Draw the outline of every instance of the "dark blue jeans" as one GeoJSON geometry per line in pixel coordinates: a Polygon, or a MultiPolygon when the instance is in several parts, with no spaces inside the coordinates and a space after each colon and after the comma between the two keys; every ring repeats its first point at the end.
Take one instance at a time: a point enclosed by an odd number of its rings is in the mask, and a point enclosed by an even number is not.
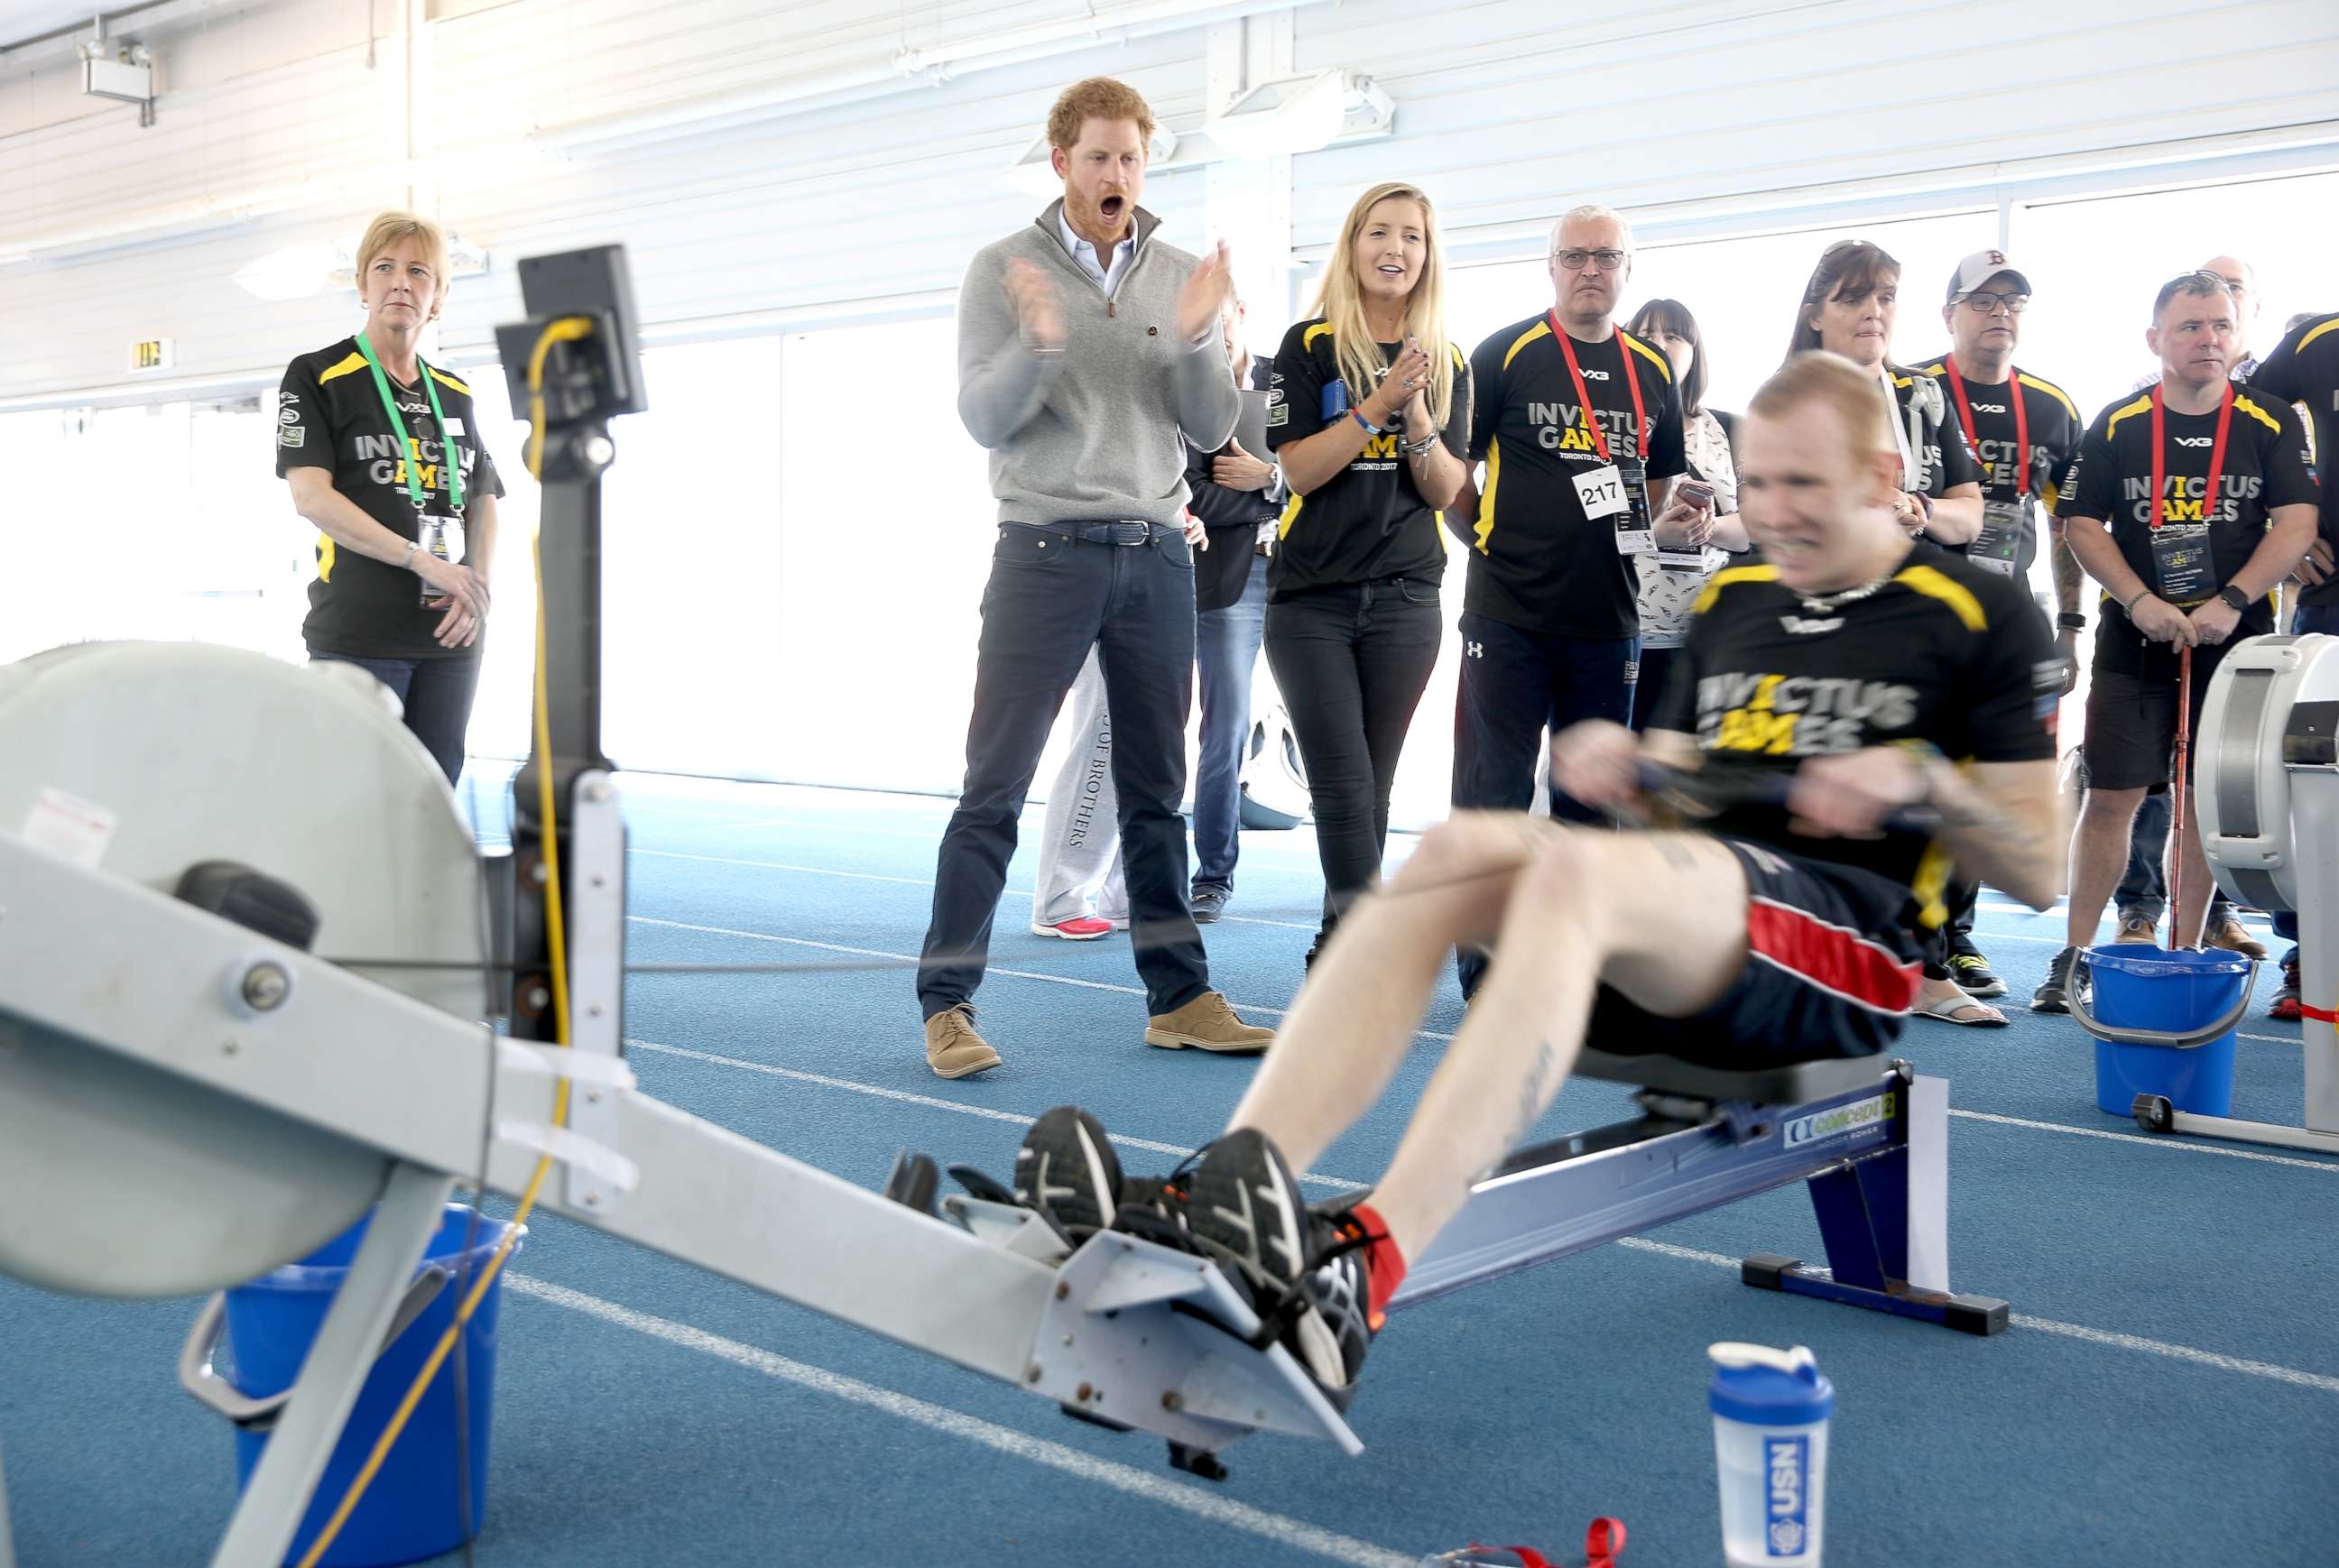
{"type": "Polygon", "coordinates": [[[452,784],[460,777],[466,753],[465,739],[475,695],[480,662],[477,646],[458,656],[410,659],[373,659],[310,649],[311,660],[348,663],[365,669],[400,698],[405,724],[430,754],[452,784]]]}
{"type": "Polygon", "coordinates": [[[1311,590],[1268,605],[1263,642],[1304,762],[1326,890],[1318,942],[1333,930],[1341,915],[1380,875],[1393,784],[1406,733],[1435,665],[1440,635],[1437,584],[1427,580],[1387,579],[1311,590]]]}
{"type": "Polygon", "coordinates": [[[1206,957],[1188,905],[1186,831],[1179,809],[1185,784],[1185,726],[1192,698],[1196,619],[1191,555],[1174,528],[1136,546],[1086,542],[1039,528],[1002,523],[984,594],[964,788],[940,845],[932,920],[923,951],[916,989],[926,1018],[972,999],[982,978],[992,929],[1031,778],[1057,714],[1092,644],[1099,651],[1113,725],[1111,765],[1131,917],[1130,935],[1150,1014],[1171,1012],[1209,988],[1206,957]]]}
{"type": "Polygon", "coordinates": [[[1253,673],[1262,642],[1267,606],[1266,561],[1255,561],[1243,594],[1232,606],[1198,615],[1197,641],[1200,711],[1199,752],[1194,793],[1195,889],[1209,886],[1231,892],[1239,852],[1239,776],[1248,735],[1253,673]]]}
{"type": "MultiPolygon", "coordinates": [[[[1628,724],[1633,712],[1639,638],[1584,638],[1532,633],[1466,611],[1459,620],[1463,648],[1457,699],[1453,792],[1455,809],[1525,811],[1530,805],[1537,761],[1547,734],[1592,718],[1628,724]]],[[[1591,823],[1605,820],[1553,787],[1551,811],[1558,820],[1591,823]]],[[[1459,954],[1459,975],[1466,998],[1475,991],[1486,962],[1474,952],[1459,954]]]]}

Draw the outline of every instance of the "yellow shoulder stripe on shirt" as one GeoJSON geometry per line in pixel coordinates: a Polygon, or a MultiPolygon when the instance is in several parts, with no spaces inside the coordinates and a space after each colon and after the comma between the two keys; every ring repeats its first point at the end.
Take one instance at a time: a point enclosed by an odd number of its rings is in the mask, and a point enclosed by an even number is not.
{"type": "Polygon", "coordinates": [[[2298,350],[2302,351],[2309,345],[2326,334],[2339,330],[2339,315],[2335,315],[2304,334],[2298,345],[2298,350]]]}
{"type": "Polygon", "coordinates": [[[1735,582],[1772,582],[1778,578],[1778,570],[1773,565],[1724,568],[1711,578],[1693,606],[1693,614],[1703,614],[1712,606],[1723,588],[1735,582]]]}
{"type": "Polygon", "coordinates": [[[2106,425],[2106,436],[2107,439],[2116,432],[2117,426],[2122,420],[2134,414],[2148,411],[2152,405],[2151,392],[2147,391],[2112,412],[2106,425]]]}
{"type": "Polygon", "coordinates": [[[1655,365],[1665,380],[1670,383],[1673,379],[1673,371],[1669,360],[1663,355],[1619,329],[1618,335],[1626,346],[1641,354],[1655,365]]]}
{"type": "Polygon", "coordinates": [[[1498,435],[1491,439],[1485,459],[1485,484],[1482,492],[1478,517],[1475,525],[1475,546],[1481,555],[1490,555],[1488,541],[1495,525],[1496,494],[1500,478],[1501,440],[1498,435]]]}
{"type": "Polygon", "coordinates": [[[470,389],[462,381],[434,368],[428,368],[429,375],[444,385],[466,396],[470,396],[470,389]]]}
{"type": "Polygon", "coordinates": [[[1514,359],[1529,345],[1540,339],[1551,336],[1547,321],[1538,321],[1535,326],[1514,340],[1505,352],[1502,367],[1506,370],[1514,359]]]}
{"type": "Polygon", "coordinates": [[[2236,395],[2234,405],[2235,411],[2253,417],[2279,435],[2282,428],[2279,420],[2247,395],[2236,395]]]}
{"type": "Polygon", "coordinates": [[[1291,497],[1279,520],[1277,538],[1278,543],[1288,537],[1302,508],[1305,497],[1295,492],[1291,497]]]}
{"type": "Polygon", "coordinates": [[[319,381],[321,385],[342,376],[364,369],[368,363],[362,353],[352,351],[341,360],[320,375],[319,381]]]}
{"type": "Polygon", "coordinates": [[[1910,387],[1913,383],[1913,376],[1892,375],[1890,379],[1892,386],[1897,389],[1903,389],[1910,387]]]}
{"type": "Polygon", "coordinates": [[[1933,567],[1918,566],[1905,568],[1895,576],[1894,580],[1949,606],[1969,631],[1981,632],[1988,630],[1987,616],[1979,601],[1969,590],[1933,567]]]}
{"type": "Polygon", "coordinates": [[[1327,322],[1322,322],[1307,329],[1303,335],[1303,350],[1310,350],[1318,339],[1329,335],[1333,332],[1333,327],[1327,322]]]}
{"type": "Polygon", "coordinates": [[[1458,345],[1449,343],[1449,348],[1452,354],[1456,370],[1467,370],[1466,361],[1458,345]]]}
{"type": "Polygon", "coordinates": [[[2032,388],[2052,397],[2065,408],[2076,423],[2080,418],[2075,404],[2062,389],[2042,379],[2018,370],[2017,378],[2020,384],[2032,388]]]}

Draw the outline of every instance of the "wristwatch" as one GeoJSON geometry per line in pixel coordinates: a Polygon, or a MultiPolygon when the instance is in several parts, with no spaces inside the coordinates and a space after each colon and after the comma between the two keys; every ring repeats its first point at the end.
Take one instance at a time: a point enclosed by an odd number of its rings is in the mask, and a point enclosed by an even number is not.
{"type": "Polygon", "coordinates": [[[2059,629],[2074,632],[2085,631],[2088,623],[2086,615],[2075,612],[2059,612],[2057,618],[2057,625],[2059,629]]]}
{"type": "Polygon", "coordinates": [[[2217,598],[2238,613],[2246,613],[2252,602],[2247,594],[2235,584],[2229,583],[2219,591],[2217,598]]]}

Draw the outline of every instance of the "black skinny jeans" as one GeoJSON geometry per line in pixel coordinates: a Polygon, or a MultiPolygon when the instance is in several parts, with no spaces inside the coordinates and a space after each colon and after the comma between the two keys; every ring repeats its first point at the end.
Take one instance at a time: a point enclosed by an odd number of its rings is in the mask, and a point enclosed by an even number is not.
{"type": "Polygon", "coordinates": [[[1406,733],[1436,660],[1441,634],[1437,584],[1422,578],[1391,578],[1311,590],[1268,604],[1263,642],[1305,764],[1326,891],[1319,944],[1351,902],[1378,880],[1387,829],[1391,792],[1406,733]]]}

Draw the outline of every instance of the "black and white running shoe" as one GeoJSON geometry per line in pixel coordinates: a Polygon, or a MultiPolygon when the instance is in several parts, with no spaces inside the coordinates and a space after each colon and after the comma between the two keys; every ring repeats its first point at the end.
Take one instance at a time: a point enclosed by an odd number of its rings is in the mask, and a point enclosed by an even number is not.
{"type": "Polygon", "coordinates": [[[1199,1247],[1248,1292],[1264,1324],[1282,1324],[1278,1335],[1339,1408],[1345,1409],[1372,1333],[1367,1318],[1368,1287],[1363,1227],[1342,1207],[1317,1212],[1305,1206],[1291,1171],[1270,1140],[1252,1129],[1229,1133],[1206,1149],[1188,1182],[1187,1221],[1199,1247]]]}
{"type": "Polygon", "coordinates": [[[1030,1128],[1017,1154],[1013,1188],[1016,1202],[1040,1214],[1070,1244],[1076,1247],[1111,1222],[1121,1205],[1124,1178],[1115,1152],[1099,1119],[1077,1107],[1061,1106],[1043,1113],[1030,1128]]]}

